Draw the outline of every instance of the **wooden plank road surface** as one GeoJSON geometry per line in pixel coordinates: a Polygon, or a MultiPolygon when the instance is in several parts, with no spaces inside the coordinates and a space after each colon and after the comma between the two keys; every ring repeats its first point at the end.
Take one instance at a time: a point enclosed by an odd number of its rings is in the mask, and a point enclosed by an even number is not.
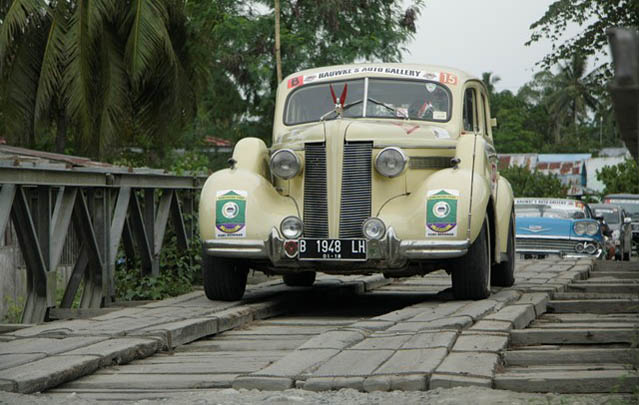
{"type": "MultiPolygon", "coordinates": [[[[400,389],[421,390],[470,384],[492,387],[496,372],[501,366],[501,355],[508,345],[511,331],[520,330],[546,311],[551,293],[565,291],[572,281],[586,279],[592,267],[591,260],[564,261],[557,260],[518,261],[515,287],[495,290],[489,299],[477,301],[454,301],[450,294],[450,277],[440,273],[389,282],[377,277],[337,279],[328,276],[319,287],[311,289],[290,289],[275,280],[249,293],[245,301],[234,304],[209,302],[201,296],[143,305],[146,315],[162,318],[154,325],[129,329],[125,327],[119,335],[113,331],[107,341],[121,342],[123,338],[156,339],[156,345],[174,350],[130,350],[135,354],[115,356],[101,355],[95,350],[81,349],[80,353],[91,353],[103,363],[69,376],[62,366],[53,380],[49,374],[29,379],[24,377],[38,360],[7,369],[0,378],[9,381],[5,386],[23,392],[50,389],[43,395],[64,396],[72,392],[82,398],[118,401],[167,398],[186,391],[228,388],[256,388],[274,390],[296,387],[311,390],[325,390],[349,387],[364,391],[400,389]],[[202,320],[215,317],[215,326],[202,320]],[[208,308],[207,316],[201,313],[203,307],[208,308]],[[265,304],[279,296],[277,303],[265,304]],[[178,312],[182,318],[171,320],[178,312]],[[24,374],[14,372],[22,367],[24,374]]],[[[113,325],[109,320],[118,319],[126,325],[125,318],[139,316],[131,308],[92,319],[93,334],[69,325],[26,332],[31,328],[13,333],[8,344],[33,336],[41,338],[64,329],[85,333],[84,338],[105,337],[97,332],[113,325]]],[[[48,357],[78,357],[78,352],[68,351],[48,357]]]]}
{"type": "Polygon", "coordinates": [[[639,349],[639,261],[626,262],[601,262],[596,264],[588,280],[575,280],[567,286],[566,292],[554,293],[548,304],[548,311],[524,329],[512,332],[510,346],[504,355],[505,367],[495,376],[495,388],[528,392],[588,393],[597,392],[632,392],[639,387],[639,349]]]}

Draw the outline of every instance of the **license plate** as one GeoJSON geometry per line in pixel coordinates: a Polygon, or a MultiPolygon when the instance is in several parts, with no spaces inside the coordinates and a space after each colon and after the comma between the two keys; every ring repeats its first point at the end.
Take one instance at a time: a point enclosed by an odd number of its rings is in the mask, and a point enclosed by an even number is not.
{"type": "Polygon", "coordinates": [[[367,258],[367,244],[365,239],[301,239],[299,242],[299,260],[330,260],[353,261],[365,261],[367,258]]]}

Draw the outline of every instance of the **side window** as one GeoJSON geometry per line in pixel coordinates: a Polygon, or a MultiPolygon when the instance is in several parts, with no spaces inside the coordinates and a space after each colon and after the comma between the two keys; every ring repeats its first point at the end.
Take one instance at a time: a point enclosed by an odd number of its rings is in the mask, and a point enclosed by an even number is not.
{"type": "Polygon", "coordinates": [[[489,127],[490,118],[488,112],[488,104],[486,96],[483,92],[482,94],[483,106],[483,110],[482,114],[484,123],[484,133],[486,136],[490,136],[489,127]]]}
{"type": "Polygon", "coordinates": [[[463,119],[463,126],[465,131],[473,132],[475,126],[475,116],[474,112],[475,100],[475,94],[474,89],[470,88],[465,90],[464,96],[463,119]]]}

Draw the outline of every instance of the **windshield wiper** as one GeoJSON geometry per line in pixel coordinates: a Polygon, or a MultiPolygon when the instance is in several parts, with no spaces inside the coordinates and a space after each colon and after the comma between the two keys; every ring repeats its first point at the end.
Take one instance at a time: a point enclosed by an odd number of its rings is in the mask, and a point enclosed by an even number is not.
{"type": "MultiPolygon", "coordinates": [[[[399,117],[400,116],[405,119],[409,119],[408,115],[405,111],[397,109],[387,104],[372,98],[368,97],[367,100],[375,104],[383,107],[392,112],[395,116],[399,117]]],[[[363,99],[359,99],[342,107],[342,112],[344,112],[350,108],[356,105],[363,103],[363,99]]],[[[321,116],[319,120],[322,121],[326,119],[330,114],[334,113],[337,115],[333,119],[339,116],[336,109],[329,111],[321,116]]]]}
{"type": "Polygon", "coordinates": [[[369,97],[368,96],[367,100],[370,101],[387,109],[395,114],[395,116],[401,116],[405,119],[409,119],[409,118],[408,114],[404,111],[403,110],[399,110],[387,104],[369,97]]]}

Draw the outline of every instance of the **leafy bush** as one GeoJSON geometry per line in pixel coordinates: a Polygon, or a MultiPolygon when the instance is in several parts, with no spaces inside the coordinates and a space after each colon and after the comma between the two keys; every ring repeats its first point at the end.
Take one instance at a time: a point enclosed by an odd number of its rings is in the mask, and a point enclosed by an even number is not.
{"type": "Polygon", "coordinates": [[[25,301],[23,297],[19,296],[15,301],[10,297],[5,297],[5,301],[7,305],[7,311],[4,317],[3,321],[7,323],[21,323],[21,319],[25,304],[25,301]]]}
{"type": "Polygon", "coordinates": [[[142,274],[140,261],[137,256],[130,264],[122,256],[117,262],[115,276],[117,301],[146,300],[158,300],[191,292],[193,282],[199,277],[200,269],[200,257],[201,243],[197,237],[190,241],[189,249],[184,253],[179,250],[177,244],[177,238],[171,234],[163,246],[160,258],[160,273],[157,277],[142,274]]]}
{"type": "Polygon", "coordinates": [[[563,185],[557,176],[550,174],[546,175],[537,171],[532,172],[523,167],[513,167],[500,170],[500,174],[507,179],[511,183],[515,197],[543,197],[566,198],[567,187],[563,185]]]}
{"type": "Polygon", "coordinates": [[[627,159],[626,161],[615,166],[607,166],[597,171],[596,175],[598,180],[603,182],[605,186],[603,194],[624,193],[639,194],[639,169],[636,162],[631,159],[627,159]]]}

